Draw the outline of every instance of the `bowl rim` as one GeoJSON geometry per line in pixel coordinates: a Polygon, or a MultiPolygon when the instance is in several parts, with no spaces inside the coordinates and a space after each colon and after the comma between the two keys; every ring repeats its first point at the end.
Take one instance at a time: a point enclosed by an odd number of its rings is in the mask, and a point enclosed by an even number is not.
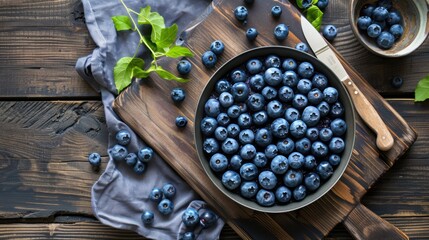
{"type": "Polygon", "coordinates": [[[286,46],[272,45],[253,48],[240,53],[227,61],[213,73],[205,85],[198,99],[197,109],[195,109],[194,130],[194,143],[200,163],[210,181],[224,194],[230,199],[247,208],[258,211],[268,213],[283,213],[297,210],[306,206],[318,200],[333,188],[343,175],[350,161],[355,144],[356,132],[356,118],[354,106],[350,96],[344,85],[331,69],[315,57],[309,54],[286,46]],[[202,135],[200,129],[200,124],[202,117],[204,103],[207,98],[202,99],[205,95],[209,94],[213,91],[214,83],[223,77],[226,73],[243,64],[243,62],[255,57],[260,57],[269,55],[274,54],[279,56],[285,58],[285,55],[291,55],[292,59],[299,55],[299,62],[305,61],[309,61],[314,65],[316,62],[316,69],[323,68],[319,71],[328,76],[328,80],[332,86],[331,82],[337,82],[333,85],[340,88],[341,96],[344,107],[349,106],[350,110],[346,109],[345,113],[347,118],[347,131],[345,139],[347,139],[345,150],[341,153],[342,159],[340,164],[335,170],[333,175],[324,184],[301,201],[289,203],[284,205],[276,205],[268,207],[264,207],[233,192],[224,187],[219,179],[210,168],[206,157],[202,150],[202,135]]]}

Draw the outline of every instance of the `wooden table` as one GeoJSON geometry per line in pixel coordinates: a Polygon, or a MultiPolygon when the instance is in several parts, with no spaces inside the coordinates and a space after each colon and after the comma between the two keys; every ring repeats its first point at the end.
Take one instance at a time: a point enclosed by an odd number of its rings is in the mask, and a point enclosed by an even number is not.
{"type": "MultiPolygon", "coordinates": [[[[2,0],[0,10],[0,239],[44,238],[65,239],[139,239],[138,235],[131,232],[117,230],[100,224],[92,215],[90,204],[90,188],[100,173],[93,172],[86,159],[88,153],[95,151],[106,153],[108,132],[106,128],[103,109],[99,94],[92,90],[88,84],[78,76],[74,69],[76,59],[91,52],[95,46],[88,33],[84,21],[80,0],[59,0],[55,1],[39,0],[30,1],[20,0],[2,0]]],[[[405,58],[397,59],[386,59],[375,56],[363,48],[353,36],[348,19],[349,1],[331,0],[324,19],[324,24],[331,23],[338,27],[339,34],[333,44],[340,53],[376,88],[419,134],[418,139],[410,150],[375,186],[362,200],[364,205],[405,232],[411,239],[429,239],[429,234],[429,151],[427,147],[429,143],[429,102],[413,103],[413,93],[418,80],[429,74],[429,40],[415,53],[405,58]],[[390,87],[390,78],[400,75],[406,83],[398,90],[390,87]]],[[[326,239],[351,239],[350,235],[340,224],[328,235],[326,239]]],[[[239,237],[226,225],[220,239],[235,239],[239,237]]],[[[103,154],[103,166],[107,165],[107,154],[103,154]]]]}

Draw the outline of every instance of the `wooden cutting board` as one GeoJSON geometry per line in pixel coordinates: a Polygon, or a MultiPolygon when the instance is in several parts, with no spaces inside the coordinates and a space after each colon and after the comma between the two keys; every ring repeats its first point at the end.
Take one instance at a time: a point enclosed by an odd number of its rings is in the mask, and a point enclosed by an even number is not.
{"type": "MultiPolygon", "coordinates": [[[[350,66],[340,57],[351,77],[361,90],[374,105],[386,123],[395,139],[394,147],[387,152],[380,152],[375,145],[375,136],[357,115],[356,142],[349,166],[340,180],[330,192],[314,203],[300,210],[282,214],[268,214],[254,211],[241,206],[226,197],[210,181],[199,162],[194,145],[194,118],[198,99],[205,85],[215,70],[228,60],[244,51],[258,46],[283,45],[294,47],[297,42],[305,41],[300,25],[300,13],[287,1],[256,0],[249,8],[248,24],[244,25],[234,18],[233,9],[243,4],[243,0],[214,0],[210,8],[182,34],[180,40],[195,53],[195,57],[191,60],[193,68],[189,76],[190,82],[183,84],[163,80],[154,75],[149,78],[134,83],[119,95],[114,104],[114,109],[124,121],[132,127],[142,138],[149,145],[214,209],[218,212],[239,235],[246,239],[290,239],[321,238],[329,233],[341,221],[356,238],[375,238],[382,235],[384,239],[407,238],[402,232],[370,211],[360,204],[360,199],[377,180],[406,152],[416,139],[416,133],[388,103],[350,66]],[[201,56],[209,47],[210,43],[217,39],[222,40],[225,44],[225,51],[214,69],[208,70],[201,64],[201,56]],[[290,28],[290,33],[287,39],[280,43],[273,38],[273,29],[279,23],[286,23],[290,28]],[[171,89],[178,86],[184,88],[187,93],[185,101],[179,105],[175,105],[170,98],[171,89]],[[189,119],[188,126],[182,131],[175,126],[175,117],[182,114],[189,119]],[[255,27],[259,32],[257,40],[252,43],[246,40],[245,31],[249,27],[255,27]],[[280,19],[274,20],[269,13],[273,4],[280,4],[284,10],[280,19]]],[[[176,68],[177,60],[166,59],[159,64],[173,72],[177,72],[176,68]]]]}

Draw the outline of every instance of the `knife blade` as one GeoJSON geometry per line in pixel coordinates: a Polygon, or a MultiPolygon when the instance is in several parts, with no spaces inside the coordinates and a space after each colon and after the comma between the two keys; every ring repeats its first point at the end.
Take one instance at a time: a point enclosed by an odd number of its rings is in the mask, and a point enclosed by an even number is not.
{"type": "Polygon", "coordinates": [[[330,68],[337,76],[345,86],[350,95],[357,112],[367,125],[370,128],[376,133],[376,144],[379,149],[383,151],[389,150],[394,145],[394,140],[390,132],[378,113],[373,106],[354,83],[333,51],[329,46],[325,40],[304,16],[301,16],[301,26],[305,37],[309,46],[313,51],[318,59],[330,68]]]}

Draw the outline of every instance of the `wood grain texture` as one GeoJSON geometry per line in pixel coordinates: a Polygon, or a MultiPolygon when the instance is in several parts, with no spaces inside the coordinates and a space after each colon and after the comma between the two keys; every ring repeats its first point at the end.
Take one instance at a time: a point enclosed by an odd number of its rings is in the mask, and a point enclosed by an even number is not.
{"type": "MultiPolygon", "coordinates": [[[[249,17],[246,27],[236,21],[231,10],[242,2],[238,1],[215,1],[212,12],[199,24],[190,28],[183,36],[187,40],[187,44],[196,55],[191,61],[194,67],[190,75],[191,82],[181,86],[187,91],[187,100],[178,107],[172,104],[168,97],[171,88],[178,84],[164,81],[155,76],[149,79],[135,83],[116,99],[115,109],[123,119],[135,129],[145,141],[151,145],[205,200],[225,218],[233,229],[237,230],[240,235],[246,238],[257,233],[270,234],[278,238],[319,238],[327,234],[336,225],[358,204],[360,199],[378,178],[387,171],[415,140],[416,134],[395,111],[386,102],[382,100],[376,91],[351,68],[347,67],[348,72],[356,84],[388,122],[388,126],[392,131],[396,144],[389,152],[379,153],[374,143],[375,137],[366,125],[358,117],[356,145],[350,164],[340,182],[325,196],[316,202],[298,211],[288,214],[267,215],[245,209],[225,197],[208,179],[198,162],[193,143],[193,125],[194,113],[200,92],[214,71],[202,67],[199,57],[208,48],[208,44],[216,39],[221,39],[227,46],[217,65],[218,66],[242,51],[256,46],[275,44],[293,46],[303,38],[299,22],[299,14],[293,10],[288,2],[282,2],[285,11],[279,22],[286,22],[290,27],[290,35],[282,44],[274,41],[271,31],[276,24],[268,13],[273,3],[269,1],[257,2],[249,9],[249,17]],[[248,26],[255,26],[261,33],[253,44],[246,41],[244,31],[248,26]],[[190,121],[186,130],[178,132],[174,124],[174,118],[178,115],[186,115],[190,121]],[[253,225],[257,225],[261,228],[258,232],[253,225]],[[144,129],[139,123],[145,122],[144,129]],[[251,217],[252,221],[245,220],[251,217]]],[[[165,68],[175,71],[175,61],[166,61],[162,63],[165,68]]]]}

